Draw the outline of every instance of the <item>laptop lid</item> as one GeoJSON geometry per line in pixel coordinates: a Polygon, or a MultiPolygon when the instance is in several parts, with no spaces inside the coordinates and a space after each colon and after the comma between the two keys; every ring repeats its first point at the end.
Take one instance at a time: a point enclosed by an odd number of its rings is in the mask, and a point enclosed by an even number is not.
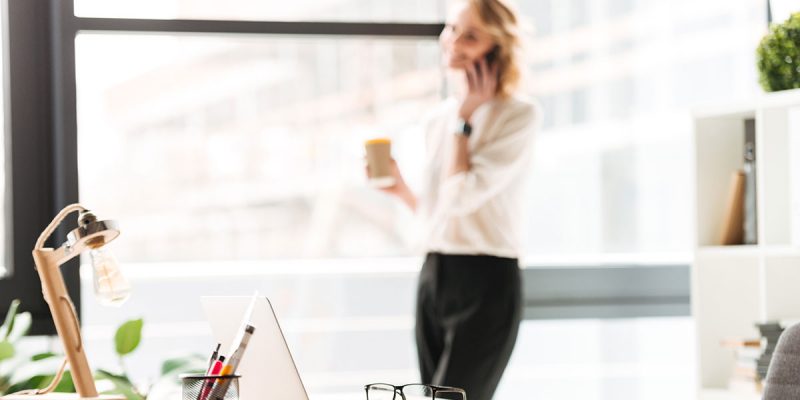
{"type": "MultiPolygon", "coordinates": [[[[250,322],[256,329],[249,342],[236,374],[240,376],[240,400],[257,400],[270,399],[293,400],[308,400],[308,397],[270,302],[266,297],[260,296],[254,299],[250,296],[210,296],[201,298],[201,303],[215,339],[222,344],[221,351],[227,352],[240,330],[243,318],[251,302],[255,300],[250,322]]],[[[223,353],[226,357],[231,355],[223,353]]]]}

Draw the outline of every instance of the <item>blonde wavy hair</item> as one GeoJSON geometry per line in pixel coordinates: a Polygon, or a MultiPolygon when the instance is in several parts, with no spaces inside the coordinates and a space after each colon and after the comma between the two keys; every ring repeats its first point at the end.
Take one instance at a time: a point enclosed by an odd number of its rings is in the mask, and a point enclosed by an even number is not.
{"type": "Polygon", "coordinates": [[[511,96],[519,89],[522,83],[523,73],[525,67],[523,58],[524,54],[523,49],[524,44],[522,23],[515,8],[504,0],[462,0],[475,10],[486,27],[487,31],[498,47],[498,52],[496,60],[498,66],[499,76],[497,95],[504,98],[511,96]]]}

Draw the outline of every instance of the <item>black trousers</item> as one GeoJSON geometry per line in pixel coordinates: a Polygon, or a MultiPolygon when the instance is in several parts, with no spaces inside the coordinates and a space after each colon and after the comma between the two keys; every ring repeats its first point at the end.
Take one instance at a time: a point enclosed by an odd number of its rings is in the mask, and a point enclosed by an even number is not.
{"type": "Polygon", "coordinates": [[[419,278],[416,315],[416,338],[422,383],[459,387],[466,390],[468,400],[491,400],[509,360],[517,337],[522,314],[521,275],[517,259],[488,256],[452,255],[429,253],[426,258],[419,278]]]}

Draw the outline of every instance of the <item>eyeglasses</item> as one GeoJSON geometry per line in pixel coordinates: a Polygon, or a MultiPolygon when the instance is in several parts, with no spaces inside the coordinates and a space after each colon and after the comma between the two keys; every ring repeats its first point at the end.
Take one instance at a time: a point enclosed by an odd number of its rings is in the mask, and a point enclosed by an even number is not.
{"type": "Polygon", "coordinates": [[[373,383],[365,386],[367,400],[438,400],[442,399],[455,400],[466,400],[466,393],[463,389],[451,387],[439,386],[424,384],[409,384],[398,386],[382,383],[373,383]]]}

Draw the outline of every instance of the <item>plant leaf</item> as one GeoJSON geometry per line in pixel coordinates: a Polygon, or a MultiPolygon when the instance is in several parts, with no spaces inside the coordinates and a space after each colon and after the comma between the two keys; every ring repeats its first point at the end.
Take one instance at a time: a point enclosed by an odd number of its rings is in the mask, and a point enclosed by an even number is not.
{"type": "Polygon", "coordinates": [[[132,352],[137,348],[141,340],[141,333],[143,325],[143,319],[138,319],[134,320],[131,320],[124,323],[119,327],[115,335],[115,345],[117,354],[123,356],[132,352]]]}
{"type": "Polygon", "coordinates": [[[186,366],[189,362],[189,360],[182,358],[176,358],[172,359],[165,360],[162,364],[161,375],[166,375],[172,372],[180,370],[186,366]]]}
{"type": "Polygon", "coordinates": [[[9,333],[7,340],[14,343],[27,334],[30,329],[32,322],[32,315],[28,312],[21,312],[16,315],[11,331],[9,333]]]}
{"type": "Polygon", "coordinates": [[[162,363],[161,374],[163,376],[171,374],[190,373],[196,373],[200,374],[205,373],[207,359],[197,353],[189,356],[173,358],[166,360],[162,363]]]}
{"type": "Polygon", "coordinates": [[[14,393],[22,390],[35,389],[43,388],[52,379],[53,375],[35,375],[25,380],[12,384],[8,389],[7,393],[14,393]]]}
{"type": "Polygon", "coordinates": [[[4,340],[8,340],[10,334],[13,328],[15,319],[20,303],[20,299],[14,299],[11,303],[5,318],[5,320],[2,326],[4,330],[4,340]]]}
{"type": "Polygon", "coordinates": [[[109,381],[114,385],[115,389],[105,393],[111,393],[122,394],[129,400],[145,400],[144,397],[137,393],[133,385],[126,376],[114,374],[106,370],[98,369],[95,376],[99,379],[105,379],[109,381]]]}
{"type": "MultiPolygon", "coordinates": [[[[75,386],[70,371],[65,371],[63,375],[61,380],[54,390],[56,392],[76,392],[75,386]]],[[[50,380],[45,383],[49,384],[50,380]]]]}
{"type": "Polygon", "coordinates": [[[10,386],[10,378],[11,377],[7,376],[0,375],[0,395],[6,394],[8,393],[8,389],[10,386]]]}
{"type": "MultiPolygon", "coordinates": [[[[55,376],[54,374],[37,374],[23,381],[14,383],[8,388],[7,393],[14,393],[23,390],[44,388],[51,383],[55,376]]],[[[75,388],[70,371],[65,371],[61,380],[54,390],[56,392],[75,392],[75,388]]]]}
{"type": "Polygon", "coordinates": [[[56,354],[51,352],[44,352],[46,353],[42,353],[36,354],[31,357],[31,361],[38,361],[54,357],[56,356],[56,354]]]}
{"type": "Polygon", "coordinates": [[[15,350],[13,345],[10,342],[6,341],[0,341],[0,361],[12,358],[15,354],[15,350]]]}
{"type": "Polygon", "coordinates": [[[116,380],[132,386],[133,384],[127,376],[123,374],[116,374],[107,370],[98,368],[96,375],[101,378],[111,380],[116,380]]]}

